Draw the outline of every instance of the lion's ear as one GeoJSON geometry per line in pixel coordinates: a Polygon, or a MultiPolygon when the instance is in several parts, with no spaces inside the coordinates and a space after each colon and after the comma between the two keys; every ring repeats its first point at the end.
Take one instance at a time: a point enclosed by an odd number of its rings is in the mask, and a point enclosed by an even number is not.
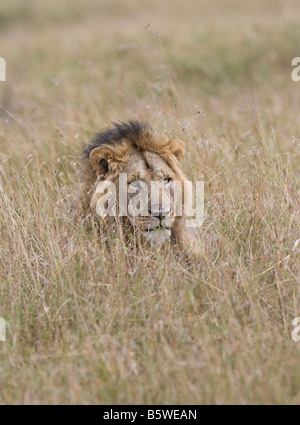
{"type": "Polygon", "coordinates": [[[96,171],[103,175],[105,175],[109,172],[110,168],[110,163],[113,156],[113,153],[111,148],[106,146],[102,146],[100,147],[94,148],[90,153],[89,157],[91,162],[92,168],[96,171]]]}
{"type": "Polygon", "coordinates": [[[173,154],[177,159],[179,162],[183,160],[184,156],[184,143],[176,139],[173,139],[168,141],[166,147],[168,148],[169,152],[173,154]]]}
{"type": "Polygon", "coordinates": [[[130,153],[130,149],[126,143],[122,143],[116,146],[103,145],[99,147],[95,148],[91,151],[89,156],[91,163],[93,169],[99,174],[103,176],[111,172],[115,173],[120,171],[125,162],[127,161],[130,153]]]}

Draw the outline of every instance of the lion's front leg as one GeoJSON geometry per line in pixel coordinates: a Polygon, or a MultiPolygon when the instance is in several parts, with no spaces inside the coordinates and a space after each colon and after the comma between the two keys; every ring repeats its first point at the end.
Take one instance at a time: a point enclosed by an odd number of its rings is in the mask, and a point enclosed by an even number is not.
{"type": "Polygon", "coordinates": [[[182,252],[184,252],[184,255],[187,260],[189,264],[199,263],[203,256],[204,250],[203,242],[201,241],[199,232],[197,228],[186,227],[184,218],[180,218],[174,225],[172,229],[172,241],[175,247],[179,249],[182,252]]]}

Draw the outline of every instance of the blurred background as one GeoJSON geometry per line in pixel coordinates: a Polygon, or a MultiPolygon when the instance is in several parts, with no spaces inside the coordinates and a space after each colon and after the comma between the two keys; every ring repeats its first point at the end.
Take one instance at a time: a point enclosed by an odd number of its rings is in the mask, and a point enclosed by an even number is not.
{"type": "Polygon", "coordinates": [[[13,117],[33,134],[51,121],[62,130],[90,133],[112,120],[136,117],[147,119],[159,127],[178,130],[197,118],[197,130],[203,131],[214,126],[219,133],[239,127],[237,121],[242,121],[241,129],[246,131],[250,123],[253,127],[257,108],[263,108],[265,114],[263,120],[270,120],[269,124],[277,125],[291,123],[290,131],[299,117],[299,86],[291,80],[291,59],[299,54],[300,27],[298,20],[300,5],[296,0],[264,0],[260,1],[232,0],[146,1],[99,1],[93,0],[75,1],[2,0],[0,7],[1,55],[7,62],[7,82],[0,85],[1,119],[2,126],[13,117]],[[35,128],[34,122],[39,122],[39,129],[35,128]]]}

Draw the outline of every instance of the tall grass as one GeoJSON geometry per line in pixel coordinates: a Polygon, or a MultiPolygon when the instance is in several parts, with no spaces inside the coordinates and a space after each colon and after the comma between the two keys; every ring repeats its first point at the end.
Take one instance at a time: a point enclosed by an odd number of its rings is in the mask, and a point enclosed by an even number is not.
{"type": "Polygon", "coordinates": [[[300,85],[291,80],[291,59],[299,54],[299,4],[294,1],[176,1],[72,1],[1,1],[1,55],[7,61],[7,82],[0,84],[0,153],[0,316],[7,321],[7,342],[0,342],[0,403],[216,403],[281,403],[300,403],[300,378],[299,345],[291,339],[292,319],[300,314],[299,271],[299,161],[300,157],[299,104],[300,85]],[[168,245],[159,250],[131,253],[117,242],[109,253],[93,226],[90,232],[72,222],[64,206],[74,195],[78,181],[77,171],[82,144],[112,120],[124,119],[146,119],[158,130],[183,140],[187,148],[183,168],[190,179],[204,179],[206,219],[200,233],[206,248],[202,260],[191,269],[174,257],[168,245]]]}

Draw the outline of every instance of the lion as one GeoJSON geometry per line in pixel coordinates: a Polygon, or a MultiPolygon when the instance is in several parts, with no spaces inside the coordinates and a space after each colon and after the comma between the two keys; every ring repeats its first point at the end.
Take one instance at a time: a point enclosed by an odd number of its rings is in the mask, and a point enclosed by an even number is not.
{"type": "Polygon", "coordinates": [[[185,252],[191,258],[200,254],[200,244],[194,228],[187,228],[186,223],[185,207],[181,199],[188,199],[190,195],[179,196],[175,200],[173,182],[179,182],[182,187],[187,180],[180,166],[184,156],[184,143],[176,139],[168,140],[167,136],[157,134],[147,122],[131,121],[124,123],[113,123],[113,127],[97,134],[94,139],[85,145],[83,152],[83,166],[81,192],[81,208],[85,215],[100,216],[99,222],[111,226],[118,226],[118,228],[131,234],[139,233],[146,241],[155,246],[163,244],[168,241],[176,248],[185,252]],[[120,192],[120,176],[126,176],[127,191],[126,196],[126,202],[131,202],[142,186],[149,192],[146,196],[146,211],[143,204],[144,214],[135,215],[128,212],[120,216],[119,196],[120,192]],[[101,214],[105,206],[107,211],[110,200],[102,185],[108,183],[113,183],[116,189],[116,197],[114,207],[115,215],[101,214]],[[153,182],[159,184],[160,191],[155,204],[150,208],[153,182]],[[163,206],[163,196],[170,202],[163,206]],[[181,214],[175,214],[179,207],[181,214]]]}

